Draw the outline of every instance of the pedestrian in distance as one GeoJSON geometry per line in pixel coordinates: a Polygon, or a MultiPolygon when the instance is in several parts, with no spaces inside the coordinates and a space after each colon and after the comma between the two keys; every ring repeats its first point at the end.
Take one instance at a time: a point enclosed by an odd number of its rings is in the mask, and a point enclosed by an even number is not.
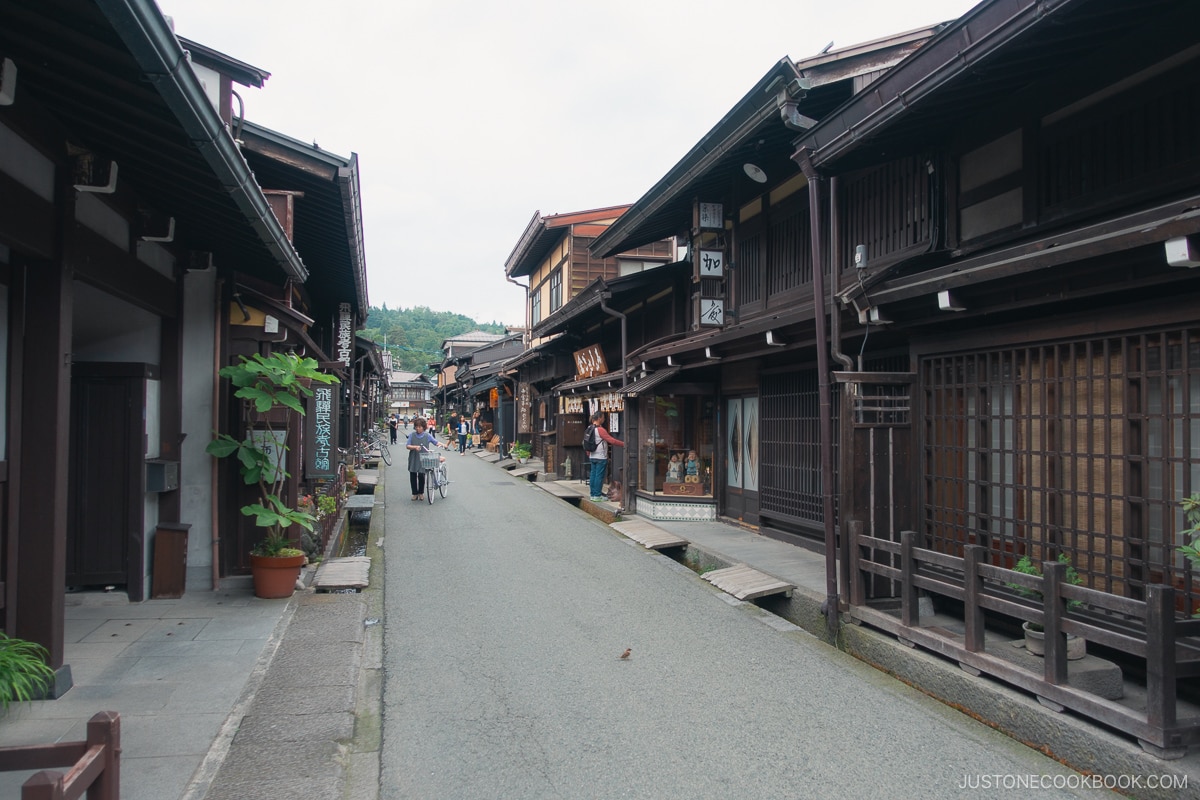
{"type": "Polygon", "coordinates": [[[458,418],[458,447],[460,455],[465,455],[467,440],[470,434],[470,421],[465,415],[458,418]]]}
{"type": "Polygon", "coordinates": [[[390,444],[395,445],[398,441],[398,428],[399,424],[397,415],[393,413],[388,419],[388,423],[390,438],[390,444]]]}
{"type": "MultiPolygon", "coordinates": [[[[598,411],[591,416],[591,424],[585,433],[594,448],[588,454],[590,462],[590,500],[596,502],[604,500],[603,491],[603,485],[607,468],[609,445],[616,447],[624,446],[622,442],[611,436],[603,424],[605,416],[604,412],[598,411]]],[[[589,446],[585,441],[585,451],[589,446]]]]}
{"type": "Polygon", "coordinates": [[[410,473],[410,483],[412,491],[412,501],[423,500],[426,489],[425,482],[425,471],[421,463],[420,453],[424,450],[429,450],[431,445],[440,445],[433,429],[428,427],[424,419],[418,417],[413,420],[413,432],[408,435],[406,442],[406,448],[409,452],[408,469],[410,473]]]}

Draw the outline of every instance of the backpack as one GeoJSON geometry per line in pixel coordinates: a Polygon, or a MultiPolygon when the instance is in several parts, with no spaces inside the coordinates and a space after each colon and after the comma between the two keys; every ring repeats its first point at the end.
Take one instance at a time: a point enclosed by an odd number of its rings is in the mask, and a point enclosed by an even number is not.
{"type": "Polygon", "coordinates": [[[594,452],[597,448],[598,444],[594,425],[589,425],[586,429],[583,437],[582,444],[584,450],[589,453],[594,452]]]}

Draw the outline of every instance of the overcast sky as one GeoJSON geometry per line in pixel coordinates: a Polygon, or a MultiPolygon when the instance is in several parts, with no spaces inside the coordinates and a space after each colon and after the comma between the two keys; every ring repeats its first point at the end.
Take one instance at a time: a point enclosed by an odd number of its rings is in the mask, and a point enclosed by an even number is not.
{"type": "Polygon", "coordinates": [[[535,211],[546,215],[633,203],[674,166],[782,56],[797,60],[819,53],[830,41],[838,48],[957,18],[976,4],[973,0],[610,0],[596,3],[537,0],[158,0],[163,13],[174,18],[176,33],[272,73],[262,90],[239,87],[249,120],[341,156],[359,155],[370,305],[402,308],[423,305],[489,322],[524,325],[523,292],[504,278],[504,264],[535,211]]]}

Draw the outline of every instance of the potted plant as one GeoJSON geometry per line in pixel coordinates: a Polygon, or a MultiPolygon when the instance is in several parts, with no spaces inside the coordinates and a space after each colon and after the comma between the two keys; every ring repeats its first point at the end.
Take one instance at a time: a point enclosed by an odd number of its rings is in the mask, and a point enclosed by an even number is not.
{"type": "Polygon", "coordinates": [[[296,354],[275,352],[268,356],[257,354],[250,358],[241,357],[240,363],[222,368],[219,375],[230,380],[237,389],[235,396],[247,402],[248,409],[264,427],[250,432],[240,441],[227,434],[217,434],[207,447],[207,453],[219,458],[236,456],[244,483],[258,486],[259,501],[242,506],[241,514],[254,517],[256,525],[265,529],[265,536],[251,551],[251,568],[257,597],[276,598],[291,596],[305,557],[285,531],[291,526],[297,525],[311,532],[316,518],[310,511],[290,507],[283,498],[287,478],[286,459],[292,413],[305,414],[300,398],[312,395],[311,382],[334,383],[338,378],[321,372],[316,361],[296,354]]]}
{"type": "Polygon", "coordinates": [[[337,512],[337,498],[332,495],[324,494],[319,496],[317,500],[318,516],[324,518],[331,516],[337,512]]]}
{"type": "Polygon", "coordinates": [[[518,461],[518,463],[523,464],[532,456],[532,450],[530,444],[523,442],[515,442],[512,446],[510,452],[511,456],[518,461]]]}
{"type": "MultiPolygon", "coordinates": [[[[1041,624],[1026,620],[1022,626],[1025,638],[1025,644],[1027,651],[1034,655],[1043,656],[1045,652],[1044,628],[1041,624]]],[[[1086,640],[1071,634],[1067,634],[1067,656],[1069,660],[1080,660],[1086,655],[1086,640]]],[[[1043,573],[1027,554],[1021,557],[1013,568],[1014,571],[1029,575],[1041,577],[1043,573]]],[[[1065,553],[1059,553],[1056,560],[1067,566],[1066,579],[1069,584],[1080,585],[1084,582],[1065,553]]],[[[1020,595],[1042,601],[1044,596],[1041,591],[1010,582],[1007,586],[1017,591],[1020,595]]],[[[1078,600],[1070,600],[1067,604],[1069,611],[1083,607],[1078,600]]]]}
{"type": "Polygon", "coordinates": [[[0,631],[0,711],[6,711],[12,701],[27,702],[42,697],[55,680],[55,672],[46,662],[48,653],[42,645],[21,639],[12,638],[0,631]]]}

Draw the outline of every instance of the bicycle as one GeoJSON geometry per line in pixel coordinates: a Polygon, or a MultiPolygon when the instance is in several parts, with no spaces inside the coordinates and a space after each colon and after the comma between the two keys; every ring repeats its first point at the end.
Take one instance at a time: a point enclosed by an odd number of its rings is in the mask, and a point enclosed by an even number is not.
{"type": "Polygon", "coordinates": [[[373,448],[379,452],[381,458],[387,466],[391,466],[393,462],[391,456],[389,446],[387,440],[381,432],[374,430],[370,430],[364,436],[364,441],[371,446],[366,449],[373,448]]]}
{"type": "Polygon", "coordinates": [[[426,479],[425,486],[425,494],[429,505],[434,503],[434,489],[444,499],[447,494],[449,482],[447,468],[443,457],[426,449],[420,452],[421,465],[425,472],[426,479]]]}

